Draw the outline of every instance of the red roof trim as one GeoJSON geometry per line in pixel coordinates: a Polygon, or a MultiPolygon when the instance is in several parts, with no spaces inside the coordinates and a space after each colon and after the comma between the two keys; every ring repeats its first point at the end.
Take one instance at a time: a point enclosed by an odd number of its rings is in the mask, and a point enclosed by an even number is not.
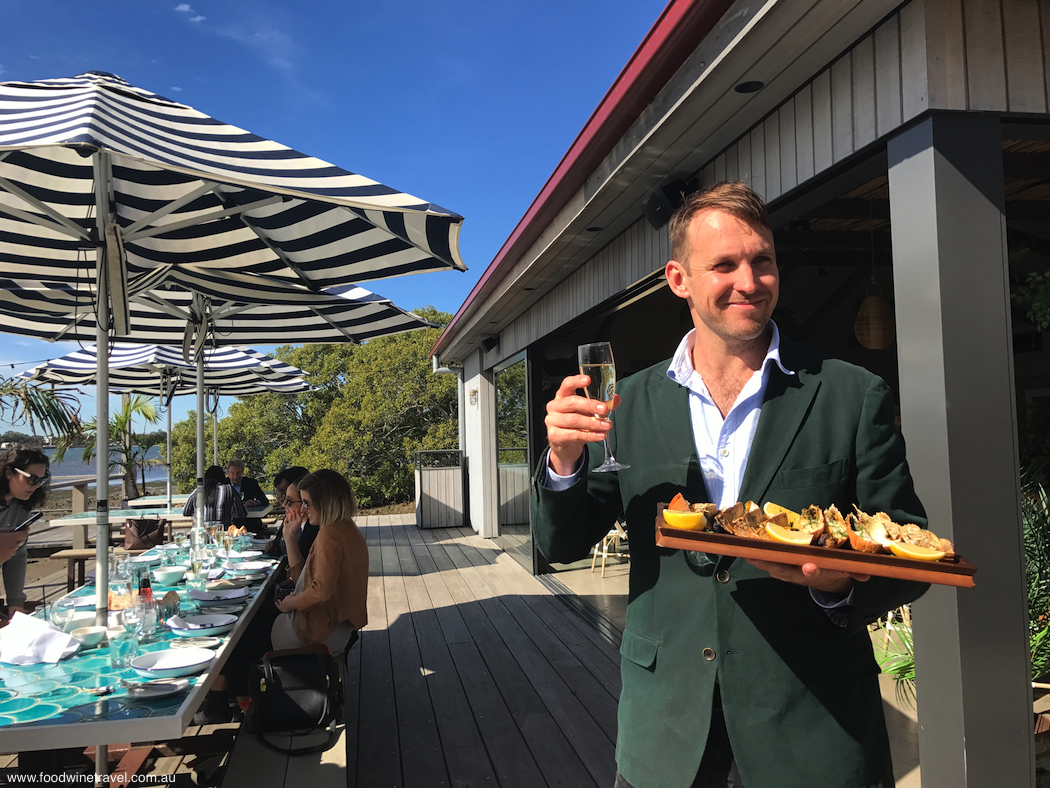
{"type": "Polygon", "coordinates": [[[443,348],[450,333],[479,308],[481,294],[504,277],[512,264],[536,239],[608,154],[646,107],[730,7],[732,0],[672,0],[643,40],[587,122],[538,195],[436,342],[431,354],[436,354],[443,348]]]}

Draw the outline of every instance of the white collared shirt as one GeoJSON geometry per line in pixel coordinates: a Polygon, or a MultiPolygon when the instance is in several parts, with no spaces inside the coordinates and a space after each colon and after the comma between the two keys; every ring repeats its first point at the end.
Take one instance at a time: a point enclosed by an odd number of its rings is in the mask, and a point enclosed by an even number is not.
{"type": "Polygon", "coordinates": [[[778,327],[771,320],[772,338],[763,363],[747,381],[724,420],[701,376],[693,367],[692,356],[696,333],[694,328],[682,338],[667,371],[668,377],[688,390],[690,418],[698,459],[709,497],[720,509],[728,507],[740,500],[739,493],[764,399],[771,368],[775,363],[786,375],[796,374],[785,367],[780,356],[780,337],[778,327]]]}

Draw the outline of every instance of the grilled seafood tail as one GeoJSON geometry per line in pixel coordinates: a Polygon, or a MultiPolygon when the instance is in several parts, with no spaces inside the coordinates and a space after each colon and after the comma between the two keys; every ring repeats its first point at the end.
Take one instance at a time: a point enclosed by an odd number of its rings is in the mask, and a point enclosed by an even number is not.
{"type": "Polygon", "coordinates": [[[855,513],[849,515],[848,519],[850,544],[856,551],[870,553],[888,553],[890,540],[886,532],[885,520],[873,517],[865,513],[855,506],[855,513]]]}

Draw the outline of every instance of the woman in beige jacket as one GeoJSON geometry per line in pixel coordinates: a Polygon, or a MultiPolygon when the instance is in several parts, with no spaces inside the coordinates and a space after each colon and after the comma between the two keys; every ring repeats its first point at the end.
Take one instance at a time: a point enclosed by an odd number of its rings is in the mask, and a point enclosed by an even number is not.
{"type": "Polygon", "coordinates": [[[271,628],[271,641],[275,649],[293,648],[304,644],[325,642],[334,651],[342,649],[353,633],[367,624],[368,551],[364,538],[353,519],[357,510],[352,488],[343,476],[333,470],[318,470],[302,478],[297,486],[303,509],[312,524],[319,526],[319,532],[296,584],[295,592],[276,603],[282,613],[271,628]]]}

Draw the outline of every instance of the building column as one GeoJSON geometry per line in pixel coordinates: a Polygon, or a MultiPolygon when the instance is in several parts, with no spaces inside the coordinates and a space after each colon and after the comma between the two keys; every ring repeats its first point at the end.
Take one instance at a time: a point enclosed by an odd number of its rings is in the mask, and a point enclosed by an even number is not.
{"type": "Polygon", "coordinates": [[[477,350],[465,359],[463,373],[465,403],[463,407],[463,448],[467,459],[470,524],[474,531],[486,538],[495,538],[498,534],[498,511],[496,417],[496,395],[494,374],[482,367],[482,351],[477,350]]]}
{"type": "Polygon", "coordinates": [[[978,565],[974,590],[935,586],[913,606],[922,788],[1034,786],[1033,723],[1021,520],[1000,123],[995,115],[934,115],[888,139],[888,153],[894,281],[902,425],[908,448],[909,463],[932,530],[953,540],[959,552],[978,565]]]}

